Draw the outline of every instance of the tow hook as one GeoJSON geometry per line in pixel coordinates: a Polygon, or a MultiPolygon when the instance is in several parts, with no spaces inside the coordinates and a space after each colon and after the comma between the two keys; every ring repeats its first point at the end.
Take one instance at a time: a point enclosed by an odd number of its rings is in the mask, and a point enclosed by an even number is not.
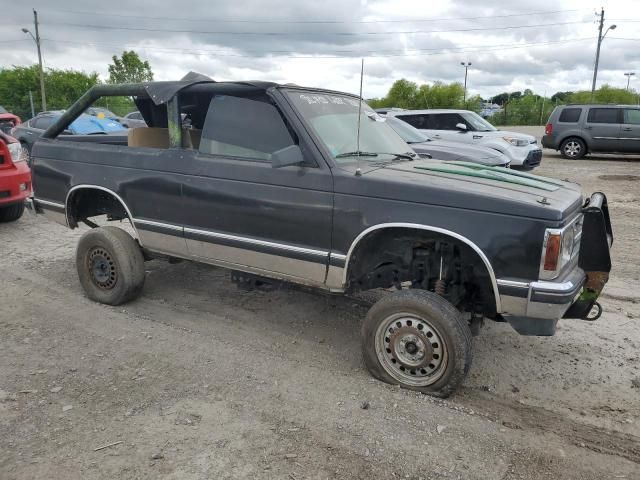
{"type": "Polygon", "coordinates": [[[584,320],[591,321],[595,321],[601,317],[603,310],[601,305],[596,301],[587,315],[585,316],[584,320]]]}

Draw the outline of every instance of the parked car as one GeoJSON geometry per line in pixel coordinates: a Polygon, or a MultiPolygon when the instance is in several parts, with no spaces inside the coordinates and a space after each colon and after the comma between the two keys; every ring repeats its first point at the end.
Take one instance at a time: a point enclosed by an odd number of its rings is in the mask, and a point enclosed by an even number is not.
{"type": "Polygon", "coordinates": [[[88,107],[85,112],[88,115],[94,116],[98,118],[107,119],[115,121],[127,128],[131,128],[146,127],[146,123],[139,112],[140,118],[135,118],[127,116],[122,117],[117,115],[111,111],[106,108],[102,107],[88,107]]]}
{"type": "MultiPolygon", "coordinates": [[[[33,144],[47,128],[55,122],[62,115],[63,111],[50,111],[41,113],[12,129],[11,135],[19,141],[28,160],[30,157],[31,151],[33,144]]],[[[79,116],[68,126],[63,133],[65,135],[89,135],[119,133],[126,132],[126,127],[113,120],[98,118],[84,114],[79,116]]]]}
{"type": "Polygon", "coordinates": [[[509,167],[509,159],[503,154],[493,149],[474,145],[467,145],[459,143],[440,140],[433,140],[419,130],[416,129],[407,123],[395,117],[389,116],[386,121],[401,138],[410,145],[413,150],[419,154],[425,154],[439,160],[454,161],[465,161],[490,166],[509,167]]]}
{"type": "MultiPolygon", "coordinates": [[[[187,81],[95,86],[51,125],[33,147],[35,193],[30,207],[72,229],[84,224],[91,227],[79,240],[75,261],[81,285],[89,299],[113,306],[140,296],[145,280],[145,259],[188,259],[230,269],[232,279],[241,286],[289,282],[328,293],[350,295],[364,291],[378,292],[379,299],[369,310],[361,330],[365,365],[376,379],[444,397],[460,386],[471,365],[472,332],[478,333],[484,318],[508,322],[522,335],[553,335],[559,318],[587,318],[607,280],[611,265],[609,249],[613,239],[606,196],[598,192],[584,199],[577,184],[522,173],[419,158],[395,132],[359,98],[345,93],[264,82],[187,81]],[[103,144],[107,136],[85,136],[85,142],[70,141],[60,136],[91,102],[110,95],[134,96],[151,120],[149,128],[130,129],[120,144],[103,144]],[[130,221],[134,237],[121,228],[97,225],[97,216],[108,221],[130,221]],[[181,112],[190,114],[192,129],[181,128],[181,112]]],[[[260,352],[247,352],[257,366],[260,352]]]]}
{"type": "Polygon", "coordinates": [[[25,200],[30,197],[32,193],[31,178],[31,173],[21,149],[20,144],[16,139],[0,131],[0,222],[10,222],[19,219],[23,214],[25,206],[25,200]]]}
{"type": "Polygon", "coordinates": [[[433,139],[477,145],[494,149],[502,153],[508,157],[512,167],[520,167],[526,169],[533,169],[541,163],[542,151],[538,145],[535,137],[524,134],[499,130],[474,112],[465,110],[413,110],[397,112],[391,111],[387,114],[398,118],[429,135],[433,139]]]}
{"type": "Polygon", "coordinates": [[[12,128],[21,123],[20,117],[11,113],[7,111],[4,107],[0,106],[0,131],[9,134],[12,128]]]}
{"type": "Polygon", "coordinates": [[[609,105],[595,104],[593,105],[565,105],[556,107],[552,112],[546,125],[542,143],[543,147],[558,150],[565,158],[578,159],[589,153],[617,153],[640,154],[640,106],[628,105],[609,105]]]}

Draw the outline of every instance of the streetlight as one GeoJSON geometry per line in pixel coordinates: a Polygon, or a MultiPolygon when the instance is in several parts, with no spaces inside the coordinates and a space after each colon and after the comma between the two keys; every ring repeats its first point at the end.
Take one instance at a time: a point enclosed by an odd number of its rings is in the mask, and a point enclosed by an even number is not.
{"type": "Polygon", "coordinates": [[[41,94],[42,104],[42,111],[46,111],[46,98],[44,80],[44,73],[42,61],[41,48],[40,38],[39,34],[37,13],[34,8],[33,12],[34,14],[35,36],[26,28],[21,29],[23,33],[30,35],[36,44],[38,56],[40,79],[41,94]]]}
{"type": "Polygon", "coordinates": [[[614,24],[610,26],[605,30],[604,35],[602,32],[604,21],[604,9],[601,9],[599,25],[599,32],[595,62],[591,94],[592,92],[592,99],[594,94],[596,85],[597,73],[598,69],[601,44],[609,30],[614,30],[617,26],[614,24]]]}
{"type": "Polygon", "coordinates": [[[470,62],[461,62],[461,65],[465,68],[464,87],[463,101],[466,106],[466,96],[467,84],[467,80],[468,68],[473,64],[470,62]]]}
{"type": "Polygon", "coordinates": [[[626,76],[627,76],[627,83],[626,90],[629,91],[630,81],[631,76],[634,76],[635,74],[635,72],[627,72],[623,74],[626,76]]]}

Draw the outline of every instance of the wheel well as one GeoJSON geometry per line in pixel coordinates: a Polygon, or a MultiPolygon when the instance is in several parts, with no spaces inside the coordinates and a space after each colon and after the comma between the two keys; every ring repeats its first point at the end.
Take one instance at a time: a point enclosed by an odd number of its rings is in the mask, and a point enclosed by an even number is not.
{"type": "Polygon", "coordinates": [[[107,191],[90,187],[77,189],[71,192],[66,202],[66,212],[68,224],[71,229],[76,228],[80,222],[88,223],[89,218],[101,215],[107,215],[109,220],[120,220],[127,219],[131,222],[125,206],[115,195],[107,191]]]}
{"type": "Polygon", "coordinates": [[[411,287],[434,291],[442,295],[462,311],[481,314],[491,318],[498,313],[492,273],[479,253],[467,243],[444,233],[408,228],[384,228],[370,233],[359,242],[349,256],[346,277],[348,291],[353,292],[378,288],[403,287],[410,283],[411,287]]]}
{"type": "Polygon", "coordinates": [[[577,139],[583,142],[586,148],[588,149],[589,147],[585,139],[582,137],[578,135],[573,134],[565,137],[558,143],[558,148],[560,149],[563,143],[568,140],[573,139],[577,139]]]}

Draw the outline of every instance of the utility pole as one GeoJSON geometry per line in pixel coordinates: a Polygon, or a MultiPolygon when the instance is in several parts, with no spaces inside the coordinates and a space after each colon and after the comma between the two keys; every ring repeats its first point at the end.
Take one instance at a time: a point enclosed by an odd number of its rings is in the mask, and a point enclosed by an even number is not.
{"type": "Polygon", "coordinates": [[[593,77],[591,93],[592,99],[595,91],[597,76],[601,46],[602,42],[608,31],[616,28],[616,24],[609,26],[603,35],[604,15],[604,10],[605,9],[601,8],[599,23],[599,29],[595,63],[593,77]]]}
{"type": "Polygon", "coordinates": [[[42,110],[45,111],[47,110],[46,105],[46,98],[44,80],[44,73],[42,60],[41,49],[41,45],[39,33],[39,24],[38,20],[37,11],[33,9],[34,18],[35,34],[35,38],[37,49],[39,65],[40,75],[40,81],[42,104],[42,110]]]}
{"type": "Polygon", "coordinates": [[[463,102],[466,107],[466,102],[467,82],[468,68],[473,64],[470,62],[464,63],[466,62],[461,62],[461,65],[465,68],[464,87],[463,102]]]}
{"type": "Polygon", "coordinates": [[[635,75],[635,72],[627,72],[623,74],[626,76],[627,76],[627,83],[626,90],[629,91],[630,83],[630,78],[635,75]]]}
{"type": "Polygon", "coordinates": [[[32,118],[35,117],[35,111],[34,107],[32,91],[30,89],[29,91],[29,96],[31,111],[31,116],[32,118]]]}
{"type": "Polygon", "coordinates": [[[46,111],[46,99],[44,79],[44,73],[41,50],[41,43],[39,33],[39,24],[37,15],[37,11],[35,9],[33,10],[34,18],[35,36],[26,28],[22,28],[22,32],[30,35],[36,44],[37,49],[38,57],[40,80],[41,93],[42,107],[42,111],[46,111]]]}

